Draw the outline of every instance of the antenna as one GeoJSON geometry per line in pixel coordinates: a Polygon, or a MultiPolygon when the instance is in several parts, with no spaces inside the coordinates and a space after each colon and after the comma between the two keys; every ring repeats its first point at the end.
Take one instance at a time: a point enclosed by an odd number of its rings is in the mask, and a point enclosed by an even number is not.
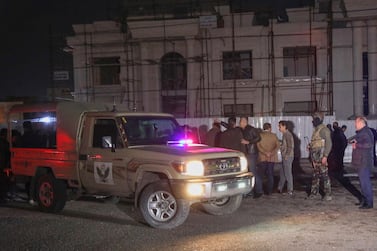
{"type": "Polygon", "coordinates": [[[113,105],[112,112],[116,112],[116,107],[115,96],[113,96],[113,105]]]}

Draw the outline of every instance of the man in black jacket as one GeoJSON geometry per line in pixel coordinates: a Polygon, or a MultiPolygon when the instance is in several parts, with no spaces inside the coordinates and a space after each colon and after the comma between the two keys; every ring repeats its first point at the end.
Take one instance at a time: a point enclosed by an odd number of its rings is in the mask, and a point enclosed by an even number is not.
{"type": "MultiPolygon", "coordinates": [[[[258,154],[256,143],[260,141],[261,138],[258,129],[257,129],[252,126],[248,124],[248,118],[244,116],[240,118],[240,122],[239,122],[241,130],[242,130],[243,138],[241,141],[242,144],[245,145],[245,152],[244,152],[248,160],[249,167],[249,171],[253,173],[255,177],[255,183],[258,184],[257,183],[261,184],[262,181],[257,172],[256,167],[257,162],[258,154]]],[[[254,197],[256,198],[261,196],[262,195],[262,191],[254,191],[254,197]]],[[[256,184],[255,187],[258,187],[256,184]]]]}
{"type": "Polygon", "coordinates": [[[0,203],[2,203],[6,202],[6,195],[8,191],[9,181],[9,179],[5,172],[6,169],[9,168],[10,160],[10,156],[9,143],[7,140],[7,130],[8,129],[4,128],[0,130],[0,203]]]}
{"type": "Polygon", "coordinates": [[[228,120],[228,127],[225,131],[220,134],[220,147],[225,148],[231,149],[243,152],[245,152],[245,147],[241,142],[243,136],[241,131],[240,128],[236,127],[236,118],[231,116],[228,120]]]}
{"type": "Polygon", "coordinates": [[[346,137],[342,129],[338,125],[338,123],[334,122],[333,125],[332,144],[332,148],[330,153],[328,157],[328,170],[330,178],[336,180],[346,189],[353,195],[357,198],[359,202],[355,204],[360,206],[363,202],[363,197],[360,191],[353,185],[348,177],[344,176],[345,172],[343,162],[344,155],[348,142],[346,137]]]}

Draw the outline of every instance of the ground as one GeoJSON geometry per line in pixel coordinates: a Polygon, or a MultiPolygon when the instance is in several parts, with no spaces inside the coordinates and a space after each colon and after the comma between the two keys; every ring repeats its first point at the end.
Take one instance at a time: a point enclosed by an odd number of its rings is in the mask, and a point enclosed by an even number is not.
{"type": "MultiPolygon", "coordinates": [[[[36,208],[25,203],[15,202],[0,207],[0,241],[2,250],[149,250],[278,250],[360,250],[376,250],[377,244],[377,209],[361,210],[354,203],[358,201],[344,189],[337,184],[333,183],[333,201],[323,201],[319,198],[315,200],[306,200],[305,186],[310,179],[310,175],[304,174],[297,183],[294,197],[276,193],[256,199],[249,197],[245,198],[240,209],[234,214],[222,216],[211,216],[204,213],[197,207],[193,208],[188,219],[182,226],[172,230],[163,230],[153,229],[137,221],[138,215],[130,202],[122,201],[116,205],[91,200],[69,201],[61,214],[48,214],[39,212],[36,208]]],[[[377,179],[373,179],[376,200],[377,179]]],[[[358,187],[357,176],[351,180],[358,187]]]]}

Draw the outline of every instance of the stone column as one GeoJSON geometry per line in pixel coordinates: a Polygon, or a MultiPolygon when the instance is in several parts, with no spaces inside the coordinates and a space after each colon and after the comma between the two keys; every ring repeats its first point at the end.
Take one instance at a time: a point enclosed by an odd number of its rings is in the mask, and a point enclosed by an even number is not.
{"type": "Polygon", "coordinates": [[[377,20],[368,21],[368,29],[367,33],[368,41],[368,75],[369,73],[368,80],[368,97],[369,113],[368,117],[375,119],[377,118],[377,26],[377,20]]]}
{"type": "Polygon", "coordinates": [[[354,116],[360,116],[364,115],[363,110],[363,75],[362,62],[363,64],[362,55],[363,50],[362,37],[362,31],[364,23],[361,21],[356,21],[352,23],[353,29],[353,80],[354,102],[354,116]]]}

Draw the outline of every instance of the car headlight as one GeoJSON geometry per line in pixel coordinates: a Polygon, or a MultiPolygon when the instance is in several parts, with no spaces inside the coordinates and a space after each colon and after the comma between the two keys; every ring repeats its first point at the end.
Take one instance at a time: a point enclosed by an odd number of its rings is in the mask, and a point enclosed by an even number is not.
{"type": "Polygon", "coordinates": [[[240,157],[240,161],[241,171],[248,171],[248,163],[246,157],[242,157],[244,156],[240,157]]]}
{"type": "Polygon", "coordinates": [[[189,161],[185,163],[183,162],[173,162],[173,164],[172,164],[175,169],[182,174],[186,175],[195,176],[203,176],[204,174],[204,169],[205,169],[203,164],[202,161],[198,161],[197,160],[193,161],[189,161]]]}

